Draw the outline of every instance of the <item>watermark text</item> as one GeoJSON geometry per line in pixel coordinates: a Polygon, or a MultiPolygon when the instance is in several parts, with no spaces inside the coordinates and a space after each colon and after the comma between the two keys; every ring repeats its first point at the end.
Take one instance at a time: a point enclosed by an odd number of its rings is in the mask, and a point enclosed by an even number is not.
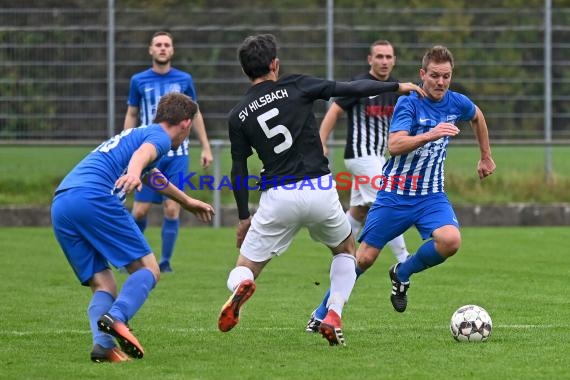
{"type": "Polygon", "coordinates": [[[250,175],[242,177],[237,175],[233,183],[229,176],[223,175],[219,181],[212,175],[199,175],[195,172],[185,173],[176,173],[167,178],[163,173],[155,172],[149,175],[145,184],[155,190],[163,190],[171,183],[179,188],[186,187],[192,190],[202,190],[219,191],[225,189],[232,191],[241,189],[254,190],[266,190],[270,188],[279,187],[288,190],[322,190],[331,189],[334,185],[337,190],[349,190],[353,188],[357,190],[364,186],[371,186],[376,190],[384,190],[388,188],[392,190],[405,189],[407,183],[412,190],[416,190],[418,186],[419,175],[405,175],[386,176],[381,174],[371,177],[364,175],[353,175],[348,172],[340,172],[332,176],[325,176],[314,178],[306,177],[300,178],[290,175],[268,177],[264,176],[250,175]]]}

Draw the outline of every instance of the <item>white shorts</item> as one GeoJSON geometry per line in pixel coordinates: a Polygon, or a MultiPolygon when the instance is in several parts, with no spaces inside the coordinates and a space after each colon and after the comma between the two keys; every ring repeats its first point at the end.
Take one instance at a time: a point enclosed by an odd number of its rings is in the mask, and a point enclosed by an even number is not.
{"type": "Polygon", "coordinates": [[[353,182],[351,192],[350,206],[369,206],[375,201],[378,189],[380,186],[380,177],[383,173],[382,169],[386,160],[384,157],[374,156],[363,157],[350,159],[345,159],[345,166],[353,176],[353,182]],[[360,180],[357,180],[356,176],[362,176],[360,180]]]}
{"type": "Polygon", "coordinates": [[[351,233],[351,227],[342,208],[336,189],[336,184],[331,175],[327,175],[316,179],[302,181],[282,187],[275,187],[263,192],[260,199],[259,208],[252,218],[251,225],[240,250],[241,255],[255,262],[263,262],[284,252],[290,245],[297,232],[303,227],[308,227],[311,238],[329,247],[336,247],[346,239],[351,233]]]}

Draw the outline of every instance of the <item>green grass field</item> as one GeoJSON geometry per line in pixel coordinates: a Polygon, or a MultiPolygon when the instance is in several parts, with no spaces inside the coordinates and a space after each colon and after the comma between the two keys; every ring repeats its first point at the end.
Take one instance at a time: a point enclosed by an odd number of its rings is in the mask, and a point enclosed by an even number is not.
{"type": "MultiPolygon", "coordinates": [[[[371,270],[360,278],[344,313],[346,347],[330,347],[320,336],[305,334],[304,329],[307,318],[320,299],[328,284],[329,253],[302,232],[289,250],[271,263],[257,281],[257,292],[244,307],[240,324],[226,335],[218,331],[216,325],[218,311],[229,295],[225,282],[236,257],[233,229],[194,228],[181,231],[173,263],[175,274],[165,275],[131,325],[146,350],[144,359],[118,365],[90,363],[91,338],[85,313],[91,292],[78,284],[49,228],[0,228],[2,295],[0,306],[0,379],[11,379],[425,379],[570,379],[570,358],[566,352],[570,336],[570,300],[568,296],[570,257],[563,247],[567,246],[568,228],[463,228],[463,245],[458,255],[439,267],[433,268],[412,278],[408,309],[403,315],[393,311],[389,299],[390,285],[386,271],[394,259],[389,251],[384,252],[371,270]],[[457,343],[452,339],[448,326],[451,313],[460,306],[472,303],[485,307],[493,317],[494,328],[489,341],[482,343],[457,343]]],[[[418,234],[411,230],[405,237],[411,251],[419,246],[418,234]]],[[[152,246],[159,246],[159,229],[151,228],[147,234],[152,246]]],[[[126,275],[116,274],[122,282],[126,275]]]]}
{"type": "MultiPolygon", "coordinates": [[[[478,148],[470,146],[450,146],[446,163],[446,191],[454,204],[499,204],[507,202],[535,202],[539,203],[562,202],[570,202],[570,159],[570,147],[552,147],[552,156],[555,181],[551,184],[545,184],[544,163],[544,147],[514,147],[500,146],[492,148],[498,168],[495,174],[482,182],[477,178],[476,167],[478,156],[478,148]]],[[[19,146],[2,146],[0,152],[0,205],[49,205],[53,191],[68,171],[90,151],[93,147],[65,147],[43,146],[39,147],[19,146]]],[[[202,170],[198,165],[199,148],[195,147],[191,151],[191,165],[190,170],[198,173],[195,177],[203,174],[212,175],[213,169],[202,170]]],[[[220,164],[222,175],[229,175],[231,163],[228,149],[223,149],[220,164]]],[[[345,171],[341,148],[334,148],[334,172],[345,171]]],[[[212,201],[212,190],[190,191],[192,196],[205,201],[212,201]]],[[[261,167],[257,157],[249,159],[250,173],[257,176],[261,167]]],[[[228,188],[222,190],[222,204],[234,204],[233,197],[228,188]]],[[[349,191],[340,191],[341,200],[347,202],[349,198],[349,191]]],[[[256,203],[260,194],[254,191],[250,195],[251,201],[256,203]]],[[[192,182],[199,188],[198,181],[192,182]]]]}

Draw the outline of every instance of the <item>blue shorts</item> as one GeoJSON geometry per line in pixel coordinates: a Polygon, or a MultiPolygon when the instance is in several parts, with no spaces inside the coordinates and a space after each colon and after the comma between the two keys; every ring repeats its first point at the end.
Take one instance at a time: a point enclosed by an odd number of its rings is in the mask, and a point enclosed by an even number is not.
{"type": "Polygon", "coordinates": [[[82,285],[87,285],[93,275],[109,267],[109,263],[117,267],[122,267],[151,253],[151,249],[130,213],[124,206],[117,196],[107,193],[88,188],[72,188],[56,194],[52,203],[51,210],[52,223],[55,235],[68,261],[82,285]]]}
{"type": "MultiPolygon", "coordinates": [[[[189,167],[189,155],[182,155],[178,156],[163,156],[156,167],[168,178],[171,183],[184,192],[184,187],[185,183],[184,178],[188,175],[189,167]]],[[[144,185],[141,191],[135,191],[134,200],[138,202],[143,202],[161,204],[167,197],[159,193],[149,186],[144,185]]]]}
{"type": "Polygon", "coordinates": [[[452,207],[445,193],[437,193],[420,196],[404,196],[382,191],[379,191],[376,200],[368,212],[365,224],[358,240],[376,248],[381,249],[390,241],[403,233],[411,227],[415,225],[423,240],[430,238],[434,230],[445,225],[453,225],[459,228],[459,223],[452,207]]]}

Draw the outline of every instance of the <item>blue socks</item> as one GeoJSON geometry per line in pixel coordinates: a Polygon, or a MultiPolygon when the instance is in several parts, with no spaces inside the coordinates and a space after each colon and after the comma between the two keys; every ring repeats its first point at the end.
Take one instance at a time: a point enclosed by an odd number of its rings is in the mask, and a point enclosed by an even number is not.
{"type": "Polygon", "coordinates": [[[162,254],[161,258],[160,263],[169,262],[172,257],[175,244],[178,235],[179,227],[179,219],[168,219],[164,218],[162,229],[162,254]]]}
{"type": "Polygon", "coordinates": [[[440,264],[446,260],[435,250],[435,244],[433,240],[429,240],[422,245],[415,254],[410,257],[407,261],[398,265],[397,270],[397,277],[402,282],[407,282],[412,274],[420,272],[426,269],[440,264]]]}
{"type": "Polygon", "coordinates": [[[97,322],[102,315],[108,312],[114,302],[114,298],[110,293],[103,291],[97,291],[93,293],[92,298],[87,310],[91,330],[93,337],[93,345],[98,344],[105,348],[111,348],[115,346],[115,343],[113,337],[103,332],[98,330],[97,322]]]}
{"type": "Polygon", "coordinates": [[[151,291],[155,285],[156,281],[152,272],[146,268],[142,268],[131,274],[124,283],[120,292],[116,300],[108,311],[109,314],[114,318],[126,323],[129,321],[142,306],[148,297],[151,291]]]}
{"type": "Polygon", "coordinates": [[[145,218],[140,220],[135,219],[135,222],[143,234],[147,226],[147,218],[145,218]]]}
{"type": "MultiPolygon", "coordinates": [[[[327,303],[330,296],[330,288],[329,288],[323,299],[321,303],[318,307],[314,312],[315,318],[321,321],[325,318],[326,315],[328,310],[327,307],[327,303]]],[[[363,272],[357,265],[356,270],[357,280],[363,272]]]]}

